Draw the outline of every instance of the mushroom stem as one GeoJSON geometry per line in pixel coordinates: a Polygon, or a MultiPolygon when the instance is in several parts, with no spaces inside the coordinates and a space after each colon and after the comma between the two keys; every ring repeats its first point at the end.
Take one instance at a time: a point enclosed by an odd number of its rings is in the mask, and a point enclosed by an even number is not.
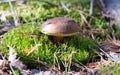
{"type": "Polygon", "coordinates": [[[57,43],[55,44],[62,42],[62,41],[64,37],[60,36],[53,36],[53,43],[57,43]]]}

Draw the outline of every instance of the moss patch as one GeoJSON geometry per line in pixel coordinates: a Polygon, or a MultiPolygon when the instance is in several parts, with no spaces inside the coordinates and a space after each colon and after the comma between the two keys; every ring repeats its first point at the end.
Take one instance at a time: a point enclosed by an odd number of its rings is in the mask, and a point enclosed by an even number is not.
{"type": "MultiPolygon", "coordinates": [[[[30,63],[35,63],[31,60],[37,60],[39,57],[39,61],[40,60],[47,63],[47,64],[51,64],[52,65],[55,58],[54,54],[56,53],[57,58],[60,62],[62,62],[60,61],[65,62],[65,59],[69,59],[68,58],[73,51],[76,53],[71,57],[72,61],[77,63],[80,62],[84,62],[85,64],[85,61],[88,62],[87,60],[93,58],[95,55],[92,49],[96,48],[95,47],[94,41],[90,40],[91,39],[84,38],[79,35],[74,36],[69,38],[65,38],[63,43],[59,46],[57,46],[50,41],[48,36],[43,34],[42,35],[39,29],[39,25],[37,24],[33,25],[25,25],[19,28],[16,28],[5,34],[2,40],[2,52],[3,52],[7,54],[8,54],[8,50],[7,46],[9,45],[13,47],[17,52],[18,54],[21,58],[21,60],[28,65],[32,64],[30,63]],[[24,50],[31,50],[36,44],[40,44],[40,45],[37,50],[28,56],[26,56],[26,52],[25,54],[24,50]]],[[[32,66],[34,66],[33,64],[32,66]]],[[[69,60],[68,61],[69,63],[69,60]]]]}

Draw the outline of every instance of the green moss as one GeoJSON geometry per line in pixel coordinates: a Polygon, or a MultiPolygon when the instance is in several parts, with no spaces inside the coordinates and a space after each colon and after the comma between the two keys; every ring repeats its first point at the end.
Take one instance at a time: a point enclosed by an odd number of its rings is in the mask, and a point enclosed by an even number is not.
{"type": "Polygon", "coordinates": [[[107,65],[100,68],[100,71],[103,72],[103,75],[119,75],[120,74],[119,70],[120,72],[120,67],[119,69],[120,65],[119,63],[112,62],[114,63],[111,63],[107,65]]]}
{"type": "Polygon", "coordinates": [[[17,7],[15,8],[17,13],[21,13],[19,14],[18,15],[19,19],[20,17],[20,22],[23,23],[35,22],[39,22],[44,21],[50,18],[56,17],[63,16],[67,14],[67,12],[58,7],[54,7],[44,2],[36,1],[30,1],[29,3],[28,1],[28,6],[31,6],[27,8],[23,8],[17,7]]]}
{"type": "MultiPolygon", "coordinates": [[[[32,66],[39,67],[37,62],[36,64],[35,60],[41,59],[39,60],[45,62],[50,65],[51,64],[53,65],[54,60],[58,60],[60,64],[67,62],[68,63],[70,62],[70,58],[69,60],[70,55],[73,51],[75,52],[71,58],[73,60],[71,61],[79,64],[80,63],[86,63],[93,60],[96,56],[93,50],[96,49],[96,46],[93,40],[85,38],[79,35],[73,36],[74,37],[65,38],[62,44],[59,46],[54,45],[49,39],[50,38],[46,35],[40,33],[39,26],[40,24],[48,19],[55,17],[62,17],[60,16],[67,17],[73,19],[80,24],[82,20],[80,15],[78,11],[76,10],[83,10],[86,14],[89,13],[89,6],[88,0],[80,0],[82,1],[76,0],[72,1],[68,0],[59,0],[61,1],[55,0],[45,0],[57,5],[59,6],[56,6],[49,4],[45,2],[35,1],[28,1],[27,6],[28,4],[28,8],[21,8],[21,6],[15,6],[14,8],[18,18],[20,22],[23,26],[19,28],[16,28],[6,33],[2,39],[2,52],[4,52],[7,56],[9,52],[7,46],[9,45],[11,46],[17,51],[18,55],[24,63],[31,67],[32,66]],[[28,56],[26,56],[26,53],[22,50],[31,50],[36,44],[40,44],[40,45],[37,50],[28,56]],[[62,7],[61,2],[64,2],[65,6],[68,7],[69,11],[67,11],[62,7]],[[54,57],[55,53],[57,58],[54,57]],[[26,23],[29,23],[29,25],[26,25],[26,23]]],[[[90,17],[85,15],[86,18],[88,22],[90,22],[91,25],[93,30],[95,29],[99,32],[101,32],[102,31],[106,33],[98,34],[94,34],[95,38],[96,36],[96,41],[106,41],[106,34],[110,34],[111,36],[111,31],[110,31],[108,26],[106,25],[103,17],[99,16],[99,12],[96,8],[95,10],[94,8],[93,15],[96,18],[92,18],[90,17]]],[[[4,3],[0,4],[0,10],[7,11],[11,10],[10,9],[10,7],[8,3],[4,3]]],[[[120,31],[118,27],[119,26],[115,26],[115,36],[118,38],[120,38],[120,31]]],[[[113,75],[119,75],[119,70],[117,69],[113,75]]],[[[102,70],[103,72],[107,72],[105,70],[109,67],[108,65],[106,69],[105,66],[102,70]]],[[[85,23],[82,25],[81,25],[84,29],[87,25],[85,23]]],[[[6,17],[8,20],[12,18],[11,16],[8,16],[6,17]]],[[[115,65],[117,66],[112,66],[118,68],[120,65],[115,65]]],[[[2,23],[1,19],[0,22],[1,23],[2,23]]],[[[14,1],[13,4],[14,6],[14,1]]]]}
{"type": "Polygon", "coordinates": [[[7,54],[8,54],[8,50],[7,46],[9,45],[13,47],[17,52],[18,54],[21,58],[21,60],[22,60],[28,65],[29,65],[34,62],[29,62],[32,60],[37,60],[38,58],[42,61],[47,63],[48,64],[53,64],[54,56],[55,53],[59,53],[57,54],[57,58],[61,61],[64,61],[65,58],[68,58],[72,51],[75,51],[76,52],[72,58],[73,60],[73,62],[84,62],[91,58],[89,57],[91,56],[93,57],[95,55],[92,50],[94,47],[95,49],[95,45],[93,41],[89,39],[85,38],[84,38],[80,36],[79,35],[68,38],[65,38],[63,43],[59,46],[57,46],[50,41],[48,36],[43,34],[40,35],[41,32],[39,30],[39,25],[35,24],[37,25],[27,25],[20,27],[22,28],[17,28],[12,30],[4,35],[3,39],[2,40],[2,52],[6,53],[7,54]],[[36,51],[28,56],[25,55],[27,54],[22,51],[27,49],[29,50],[35,46],[37,44],[41,44],[36,51]],[[38,36],[40,37],[32,37],[29,35],[33,35],[31,34],[36,34],[38,36]]]}
{"type": "Polygon", "coordinates": [[[5,10],[5,11],[10,9],[10,7],[8,3],[1,3],[0,6],[0,10],[5,10]]]}

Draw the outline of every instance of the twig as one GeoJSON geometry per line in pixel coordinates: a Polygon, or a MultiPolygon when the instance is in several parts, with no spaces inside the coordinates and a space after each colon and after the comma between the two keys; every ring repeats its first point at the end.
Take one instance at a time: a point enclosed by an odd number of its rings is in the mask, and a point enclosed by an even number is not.
{"type": "Polygon", "coordinates": [[[78,10],[78,11],[81,16],[83,20],[88,26],[90,29],[91,27],[91,26],[88,22],[86,18],[80,10],[78,10]]]}
{"type": "Polygon", "coordinates": [[[9,64],[11,70],[13,74],[13,75],[17,75],[16,74],[11,64],[9,64]]]}
{"type": "Polygon", "coordinates": [[[41,47],[41,44],[38,44],[32,48],[28,53],[26,56],[30,55],[30,54],[36,50],[40,45],[41,47]]]}
{"type": "Polygon", "coordinates": [[[11,0],[9,0],[10,9],[13,17],[16,28],[18,25],[18,20],[15,14],[15,12],[11,2],[11,0]]]}
{"type": "Polygon", "coordinates": [[[90,6],[89,13],[91,16],[93,12],[93,8],[94,0],[90,0],[90,6]]]}
{"type": "Polygon", "coordinates": [[[107,53],[102,49],[99,47],[98,47],[100,51],[102,51],[106,56],[112,60],[113,57],[107,53]]]}
{"type": "Polygon", "coordinates": [[[60,66],[57,56],[58,53],[55,52],[54,55],[54,70],[55,68],[55,62],[57,64],[58,70],[60,70],[60,66]]]}
{"type": "Polygon", "coordinates": [[[68,58],[69,60],[68,72],[70,72],[70,68],[72,63],[72,59],[73,55],[77,52],[73,51],[72,51],[68,58]]]}
{"type": "Polygon", "coordinates": [[[63,3],[65,2],[61,2],[62,7],[67,11],[69,11],[68,7],[63,3]]]}
{"type": "Polygon", "coordinates": [[[39,0],[40,2],[44,2],[52,6],[58,7],[58,5],[50,2],[48,1],[43,0],[39,0]]]}
{"type": "Polygon", "coordinates": [[[97,19],[97,17],[96,17],[84,12],[85,11],[80,10],[76,10],[79,11],[81,13],[94,19],[97,19]]]}

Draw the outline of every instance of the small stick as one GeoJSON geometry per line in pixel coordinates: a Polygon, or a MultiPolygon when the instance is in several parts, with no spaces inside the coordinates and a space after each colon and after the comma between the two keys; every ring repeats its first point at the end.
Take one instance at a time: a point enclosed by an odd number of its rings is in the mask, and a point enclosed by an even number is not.
{"type": "Polygon", "coordinates": [[[62,7],[67,11],[69,11],[68,7],[63,3],[65,2],[61,2],[62,7]]]}
{"type": "Polygon", "coordinates": [[[93,13],[93,6],[94,0],[90,0],[90,7],[89,14],[92,15],[93,13]]]}
{"type": "Polygon", "coordinates": [[[33,52],[40,46],[42,45],[40,44],[38,44],[32,48],[27,55],[27,56],[31,54],[33,52]]]}
{"type": "Polygon", "coordinates": [[[9,0],[10,9],[13,17],[16,28],[18,25],[18,21],[16,16],[15,13],[14,9],[12,5],[11,0],[9,0]]]}

